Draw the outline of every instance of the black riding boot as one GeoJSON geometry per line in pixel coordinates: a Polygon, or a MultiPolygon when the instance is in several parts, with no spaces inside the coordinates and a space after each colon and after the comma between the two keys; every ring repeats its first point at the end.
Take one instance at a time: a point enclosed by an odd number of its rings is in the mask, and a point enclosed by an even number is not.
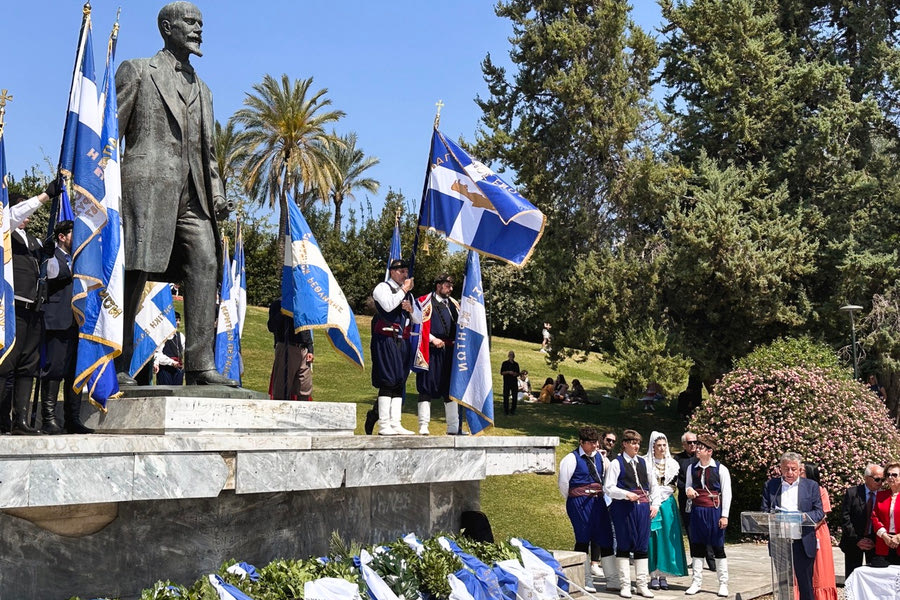
{"type": "Polygon", "coordinates": [[[43,380],[41,390],[41,414],[42,420],[41,431],[43,434],[54,435],[62,433],[63,429],[58,424],[56,420],[56,411],[60,384],[60,380],[43,380]]]}
{"type": "Polygon", "coordinates": [[[65,420],[64,426],[66,433],[73,434],[89,434],[94,433],[94,430],[85,426],[81,420],[81,409],[82,395],[71,390],[70,382],[66,381],[64,408],[65,420]]]}
{"type": "Polygon", "coordinates": [[[12,435],[36,435],[40,433],[29,425],[29,420],[33,378],[29,377],[16,377],[13,393],[13,416],[11,430],[12,435]]]}
{"type": "Polygon", "coordinates": [[[0,380],[0,433],[10,434],[12,422],[11,418],[12,402],[12,389],[8,384],[13,378],[2,377],[0,380]]]}

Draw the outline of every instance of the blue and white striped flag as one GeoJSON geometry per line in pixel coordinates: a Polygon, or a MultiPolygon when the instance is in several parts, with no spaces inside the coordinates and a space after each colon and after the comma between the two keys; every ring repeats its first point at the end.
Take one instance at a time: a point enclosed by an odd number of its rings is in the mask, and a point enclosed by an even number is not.
{"type": "Polygon", "coordinates": [[[220,373],[241,383],[240,333],[235,298],[233,294],[233,272],[228,247],[228,240],[223,235],[223,261],[215,349],[215,357],[216,369],[220,373]]]}
{"type": "Polygon", "coordinates": [[[122,228],[120,217],[121,187],[119,164],[117,105],[113,74],[117,23],[110,38],[103,84],[98,97],[94,72],[90,17],[89,13],[84,16],[60,162],[62,172],[71,178],[74,195],[73,266],[74,276],[73,307],[79,326],[79,339],[74,390],[79,393],[87,386],[91,402],[105,412],[108,399],[119,393],[113,359],[121,354],[123,339],[124,305],[124,259],[121,246],[122,228]]]}
{"type": "Polygon", "coordinates": [[[175,314],[170,284],[163,282],[147,282],[142,293],[139,309],[136,315],[133,335],[134,347],[129,373],[133,378],[153,358],[155,354],[176,331],[175,314]]]}
{"type": "Polygon", "coordinates": [[[361,368],[364,364],[362,345],[355,317],[340,287],[327,264],[313,235],[300,210],[290,197],[287,203],[289,211],[285,236],[282,287],[282,313],[293,317],[295,330],[323,328],[327,330],[327,335],[334,348],[341,354],[361,368]]]}
{"type": "Polygon", "coordinates": [[[473,159],[455,144],[435,129],[433,134],[426,191],[422,201],[419,228],[438,230],[453,242],[520,267],[526,264],[543,232],[546,216],[483,164],[473,159]]]}
{"type": "Polygon", "coordinates": [[[238,338],[242,338],[247,306],[247,293],[245,259],[245,255],[242,232],[242,224],[238,220],[236,228],[236,232],[235,251],[232,266],[232,295],[235,301],[238,329],[238,338]]]}
{"type": "Polygon", "coordinates": [[[467,258],[466,270],[462,294],[450,376],[450,399],[467,408],[466,417],[471,433],[477,435],[494,425],[492,380],[489,341],[480,267],[479,255],[473,250],[469,250],[467,258]]]}
{"type": "Polygon", "coordinates": [[[401,241],[399,223],[399,216],[395,221],[391,242],[384,281],[388,281],[390,278],[390,265],[394,260],[402,259],[401,241]]]}
{"type": "Polygon", "coordinates": [[[209,582],[216,592],[220,600],[255,600],[235,586],[226,582],[223,578],[215,574],[211,574],[207,577],[209,582]]]}
{"type": "Polygon", "coordinates": [[[4,360],[13,347],[16,335],[14,304],[14,288],[10,222],[11,218],[7,182],[7,173],[4,142],[2,128],[0,126],[0,209],[2,216],[0,223],[0,235],[2,239],[0,246],[0,263],[3,269],[3,276],[0,282],[0,361],[4,360]]]}

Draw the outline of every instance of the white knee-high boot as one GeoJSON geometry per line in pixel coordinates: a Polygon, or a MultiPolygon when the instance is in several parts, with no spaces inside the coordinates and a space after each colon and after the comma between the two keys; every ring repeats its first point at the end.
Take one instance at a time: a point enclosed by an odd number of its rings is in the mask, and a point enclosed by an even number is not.
{"type": "Polygon", "coordinates": [[[716,559],[716,569],[719,585],[717,596],[722,597],[728,597],[729,593],[728,588],[728,579],[729,579],[727,558],[720,559],[716,559]]]}
{"type": "Polygon", "coordinates": [[[638,594],[646,598],[653,598],[654,594],[649,589],[650,576],[649,569],[649,558],[644,558],[642,559],[635,559],[636,589],[638,594]]]}
{"type": "Polygon", "coordinates": [[[625,598],[632,598],[631,587],[631,578],[629,558],[616,557],[616,564],[619,575],[619,584],[620,582],[619,596],[625,598]]]}
{"type": "Polygon", "coordinates": [[[619,575],[616,564],[616,559],[614,555],[601,557],[601,562],[606,582],[606,591],[618,591],[620,587],[619,575]]]}
{"type": "Polygon", "coordinates": [[[391,421],[391,397],[379,396],[377,400],[378,412],[378,435],[397,435],[397,432],[393,429],[391,421]]]}
{"type": "Polygon", "coordinates": [[[589,552],[586,557],[584,565],[585,567],[585,579],[584,589],[589,592],[595,592],[596,590],[593,581],[593,575],[591,567],[592,565],[589,552]]]}
{"type": "Polygon", "coordinates": [[[444,402],[446,416],[447,428],[447,435],[457,435],[459,432],[460,424],[458,406],[456,402],[444,402]]]}
{"type": "Polygon", "coordinates": [[[431,413],[431,405],[430,401],[420,401],[418,404],[418,411],[419,435],[429,435],[429,425],[431,413]]]}
{"type": "Polygon", "coordinates": [[[413,435],[415,432],[403,428],[401,423],[402,405],[402,397],[391,398],[391,407],[390,411],[391,419],[391,425],[396,433],[399,435],[413,435]]]}
{"type": "Polygon", "coordinates": [[[689,588],[685,592],[686,595],[696,595],[700,590],[702,585],[703,571],[705,559],[703,558],[696,558],[692,557],[692,582],[689,588]]]}

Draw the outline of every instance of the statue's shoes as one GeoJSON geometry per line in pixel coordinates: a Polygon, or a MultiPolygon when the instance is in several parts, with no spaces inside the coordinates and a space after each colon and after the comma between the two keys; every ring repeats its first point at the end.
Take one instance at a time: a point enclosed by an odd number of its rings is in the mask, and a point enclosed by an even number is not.
{"type": "Polygon", "coordinates": [[[119,386],[137,386],[137,381],[126,372],[117,372],[117,381],[119,386]]]}
{"type": "Polygon", "coordinates": [[[241,387],[238,382],[221,374],[213,369],[202,371],[191,371],[185,373],[185,381],[186,385],[220,385],[232,387],[241,387]]]}

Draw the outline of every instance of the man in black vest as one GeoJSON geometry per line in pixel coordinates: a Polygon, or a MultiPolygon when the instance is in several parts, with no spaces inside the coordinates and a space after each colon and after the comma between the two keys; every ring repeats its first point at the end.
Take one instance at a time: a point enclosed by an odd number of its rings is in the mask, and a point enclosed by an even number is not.
{"type": "Polygon", "coordinates": [[[25,230],[29,218],[40,205],[58,192],[58,185],[54,180],[45,192],[29,200],[20,195],[10,199],[10,227],[14,229],[10,235],[14,273],[14,306],[16,322],[16,340],[12,348],[3,350],[3,357],[0,361],[0,390],[5,390],[8,379],[14,380],[11,402],[7,397],[0,405],[0,412],[7,415],[12,403],[13,415],[10,427],[13,435],[33,435],[38,433],[30,424],[30,399],[34,379],[38,373],[40,355],[39,348],[43,327],[41,309],[45,292],[40,283],[40,265],[43,255],[42,244],[25,230]]]}
{"type": "Polygon", "coordinates": [[[82,424],[80,416],[81,395],[72,390],[76,368],[76,354],[78,339],[78,328],[72,308],[73,278],[71,250],[73,223],[70,219],[57,223],[54,229],[55,245],[46,264],[48,298],[43,308],[45,354],[47,363],[41,378],[41,399],[42,433],[51,435],[63,432],[56,421],[57,401],[61,382],[65,381],[64,391],[65,429],[68,433],[85,434],[94,432],[82,424]]]}

